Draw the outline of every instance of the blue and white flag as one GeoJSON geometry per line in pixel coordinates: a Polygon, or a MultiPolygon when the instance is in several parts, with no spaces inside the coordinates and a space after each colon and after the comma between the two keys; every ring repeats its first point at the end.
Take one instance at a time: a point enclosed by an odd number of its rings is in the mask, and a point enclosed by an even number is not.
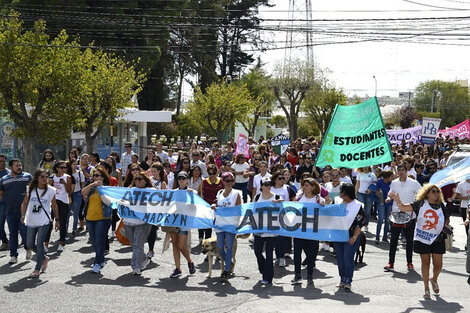
{"type": "Polygon", "coordinates": [[[356,213],[349,213],[345,205],[321,205],[313,203],[287,202],[270,202],[252,203],[231,207],[220,207],[214,212],[208,203],[194,193],[183,190],[165,190],[113,187],[99,187],[98,190],[103,201],[119,211],[120,217],[138,219],[153,225],[170,226],[195,229],[214,228],[233,233],[271,233],[284,236],[316,240],[346,242],[349,238],[349,229],[356,213]]]}
{"type": "Polygon", "coordinates": [[[470,178],[470,157],[467,157],[458,162],[439,171],[433,174],[429,183],[438,185],[439,187],[443,187],[447,185],[460,182],[470,178]]]}

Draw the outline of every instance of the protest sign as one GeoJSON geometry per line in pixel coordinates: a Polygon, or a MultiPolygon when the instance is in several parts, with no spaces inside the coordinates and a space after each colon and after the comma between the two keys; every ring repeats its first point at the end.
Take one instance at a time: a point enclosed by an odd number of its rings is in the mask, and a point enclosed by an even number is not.
{"type": "Polygon", "coordinates": [[[441,130],[437,131],[438,136],[440,134],[444,138],[448,136],[453,139],[455,138],[462,139],[466,138],[470,138],[470,124],[468,119],[453,127],[448,128],[441,130]]]}
{"type": "Polygon", "coordinates": [[[421,140],[422,126],[417,126],[417,127],[395,130],[386,130],[388,139],[391,145],[400,145],[402,144],[402,140],[405,140],[405,143],[409,144],[411,142],[416,143],[421,140]]]}
{"type": "Polygon", "coordinates": [[[246,135],[240,133],[238,137],[237,144],[235,152],[235,156],[239,155],[237,154],[242,154],[246,157],[249,158],[249,150],[248,143],[247,139],[248,139],[246,135]]]}
{"type": "Polygon", "coordinates": [[[276,136],[271,139],[271,144],[273,148],[274,151],[279,155],[281,155],[285,153],[290,143],[290,137],[289,135],[285,135],[281,134],[277,136],[276,136]]]}
{"type": "Polygon", "coordinates": [[[423,144],[433,144],[437,135],[438,130],[440,125],[441,119],[435,118],[433,118],[423,117],[422,130],[422,136],[421,140],[423,144]]]}
{"type": "Polygon", "coordinates": [[[321,149],[317,158],[316,166],[323,167],[327,165],[334,167],[341,167],[356,168],[389,162],[393,159],[386,132],[376,98],[374,97],[362,103],[349,106],[337,105],[334,112],[325,136],[322,142],[321,149]]]}

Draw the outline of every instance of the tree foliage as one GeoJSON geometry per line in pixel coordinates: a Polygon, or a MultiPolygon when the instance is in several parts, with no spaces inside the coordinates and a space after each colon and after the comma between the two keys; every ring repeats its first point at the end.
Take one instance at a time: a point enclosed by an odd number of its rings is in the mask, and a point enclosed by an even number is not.
{"type": "Polygon", "coordinates": [[[302,103],[307,92],[309,90],[316,84],[322,80],[323,74],[320,69],[307,62],[299,60],[295,60],[281,65],[277,66],[274,73],[274,77],[271,82],[276,98],[284,112],[289,126],[289,131],[291,140],[297,139],[298,135],[298,118],[301,106],[302,103]]]}
{"type": "Polygon", "coordinates": [[[439,112],[442,120],[441,123],[442,126],[453,126],[461,122],[467,118],[470,113],[470,98],[468,92],[468,87],[463,87],[456,82],[452,82],[436,80],[431,80],[419,84],[415,91],[415,96],[414,101],[418,111],[431,112],[439,112]]]}
{"type": "Polygon", "coordinates": [[[343,105],[347,105],[347,97],[342,89],[338,89],[330,84],[327,80],[326,80],[321,83],[314,84],[314,86],[308,91],[302,104],[303,108],[302,108],[308,117],[310,121],[317,125],[323,137],[326,132],[328,127],[333,113],[336,106],[336,104],[343,105]]]}
{"type": "Polygon", "coordinates": [[[209,135],[217,137],[217,141],[221,142],[224,134],[227,130],[231,129],[235,121],[245,120],[247,113],[256,105],[245,85],[232,83],[231,85],[224,81],[218,83],[213,83],[207,88],[205,94],[198,87],[194,94],[194,99],[188,105],[188,117],[195,123],[199,123],[202,127],[209,135]]]}
{"type": "Polygon", "coordinates": [[[273,125],[278,128],[284,128],[288,126],[287,121],[285,117],[281,115],[275,115],[274,117],[273,115],[269,121],[270,124],[273,125]]]}

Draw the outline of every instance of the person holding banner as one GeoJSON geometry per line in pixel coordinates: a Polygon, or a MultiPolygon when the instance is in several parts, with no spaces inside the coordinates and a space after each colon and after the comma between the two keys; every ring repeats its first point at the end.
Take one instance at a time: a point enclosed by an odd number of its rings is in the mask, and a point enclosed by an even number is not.
{"type": "MultiPolygon", "coordinates": [[[[182,276],[181,263],[181,254],[184,256],[188,263],[189,272],[191,275],[196,272],[195,267],[190,255],[190,252],[187,245],[188,237],[191,229],[180,228],[176,231],[168,232],[169,236],[170,235],[173,248],[173,254],[176,267],[174,271],[170,276],[170,278],[177,278],[182,276]]],[[[189,192],[196,192],[188,188],[189,179],[189,175],[186,171],[182,171],[178,173],[177,178],[178,190],[186,190],[189,192]]]]}
{"type": "MultiPolygon", "coordinates": [[[[319,248],[319,240],[311,240],[299,238],[294,238],[294,260],[295,274],[294,279],[290,282],[294,285],[297,284],[301,284],[302,280],[301,271],[301,254],[303,250],[306,254],[307,276],[307,281],[309,285],[313,285],[313,270],[315,266],[315,263],[319,248]]],[[[325,204],[325,199],[320,196],[320,186],[316,180],[312,178],[302,180],[302,185],[303,195],[298,201],[302,203],[312,203],[325,204]]]]}
{"type": "MultiPolygon", "coordinates": [[[[235,178],[231,172],[224,172],[221,177],[225,188],[217,193],[217,203],[211,206],[213,210],[222,210],[227,207],[231,207],[241,205],[241,200],[240,193],[236,190],[233,189],[235,178]]],[[[234,241],[236,235],[232,233],[215,229],[217,237],[217,247],[221,256],[224,260],[224,268],[220,278],[228,280],[232,263],[233,249],[234,241]]],[[[240,154],[236,157],[240,156],[240,154]]]]}
{"type": "Polygon", "coordinates": [[[348,215],[352,220],[349,230],[349,240],[346,242],[335,242],[334,245],[337,257],[337,262],[340,278],[339,288],[343,288],[347,291],[351,291],[351,286],[355,267],[354,260],[354,256],[359,245],[360,241],[359,235],[363,226],[365,225],[365,214],[362,203],[356,200],[355,191],[355,187],[351,184],[345,183],[340,186],[340,197],[342,202],[346,204],[348,215]]]}
{"type": "MultiPolygon", "coordinates": [[[[211,205],[216,204],[217,200],[217,194],[220,190],[225,189],[221,178],[217,177],[217,169],[216,165],[210,164],[207,168],[208,173],[209,177],[203,180],[199,186],[198,193],[205,201],[211,205]]],[[[212,234],[212,228],[208,228],[206,229],[198,229],[199,243],[202,244],[202,241],[205,239],[211,238],[212,234]]]]}
{"type": "MultiPolygon", "coordinates": [[[[153,226],[139,219],[129,218],[123,218],[124,227],[127,239],[128,238],[132,248],[132,253],[131,266],[134,275],[141,275],[141,271],[145,270],[150,262],[150,260],[145,253],[144,249],[144,245],[148,238],[152,227],[153,226]]],[[[130,187],[140,189],[153,187],[151,181],[144,170],[134,175],[134,179],[130,187]]]]}
{"type": "Polygon", "coordinates": [[[390,192],[389,196],[396,204],[401,212],[409,212],[413,211],[417,216],[416,228],[414,232],[414,252],[420,254],[421,260],[421,269],[425,292],[423,296],[426,299],[430,299],[429,281],[431,283],[434,294],[438,295],[440,291],[437,280],[442,269],[443,261],[443,255],[445,252],[446,225],[449,225],[449,216],[444,204],[444,198],[442,192],[438,186],[433,184],[426,184],[418,193],[415,202],[404,204],[397,193],[390,192]],[[430,263],[432,257],[433,265],[433,276],[429,278],[430,263]]]}
{"type": "MultiPolygon", "coordinates": [[[[396,215],[400,212],[400,210],[395,200],[392,206],[391,223],[391,234],[389,256],[389,263],[383,268],[387,271],[393,271],[396,251],[398,244],[399,235],[403,229],[406,241],[406,250],[407,266],[408,270],[415,270],[412,262],[413,250],[413,236],[416,220],[416,215],[412,211],[402,218],[396,215]]],[[[405,164],[401,163],[397,167],[399,177],[391,182],[389,194],[398,194],[401,202],[408,203],[414,202],[418,193],[421,189],[421,185],[416,180],[412,179],[407,176],[407,170],[405,164]]],[[[388,203],[393,199],[389,197],[384,201],[388,203]]]]}
{"type": "Polygon", "coordinates": [[[109,185],[109,177],[107,171],[99,167],[94,170],[92,178],[93,182],[81,190],[82,196],[86,199],[84,216],[86,217],[89,234],[95,253],[95,259],[93,264],[92,273],[98,274],[105,264],[104,259],[105,246],[107,238],[108,230],[111,224],[112,209],[103,202],[97,190],[98,186],[109,185]]]}

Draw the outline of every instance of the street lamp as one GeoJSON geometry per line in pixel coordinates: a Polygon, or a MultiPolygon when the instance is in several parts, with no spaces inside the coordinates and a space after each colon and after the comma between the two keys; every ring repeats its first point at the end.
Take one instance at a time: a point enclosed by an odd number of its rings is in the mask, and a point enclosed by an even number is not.
{"type": "Polygon", "coordinates": [[[373,76],[372,76],[375,82],[375,97],[377,97],[377,80],[374,74],[373,76]]]}

